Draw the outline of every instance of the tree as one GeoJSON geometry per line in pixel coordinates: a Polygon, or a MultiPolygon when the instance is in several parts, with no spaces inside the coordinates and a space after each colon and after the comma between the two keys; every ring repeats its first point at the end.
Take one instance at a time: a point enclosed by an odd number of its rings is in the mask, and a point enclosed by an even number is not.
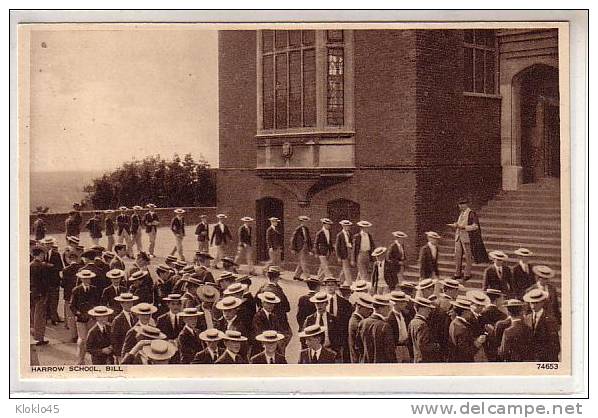
{"type": "Polygon", "coordinates": [[[138,205],[143,206],[149,203],[153,203],[160,207],[207,206],[215,206],[216,198],[215,175],[208,162],[202,156],[198,161],[194,160],[191,154],[186,154],[182,158],[176,153],[169,162],[157,155],[147,157],[142,160],[134,160],[126,162],[120,167],[115,170],[93,180],[91,184],[85,186],[84,190],[87,194],[86,200],[94,209],[104,209],[138,205]]]}

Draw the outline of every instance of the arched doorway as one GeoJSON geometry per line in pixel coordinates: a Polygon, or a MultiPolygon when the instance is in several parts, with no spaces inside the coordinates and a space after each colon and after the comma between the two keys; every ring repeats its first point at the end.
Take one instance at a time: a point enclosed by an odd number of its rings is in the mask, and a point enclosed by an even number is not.
{"type": "Polygon", "coordinates": [[[332,220],[334,224],[332,225],[331,232],[331,236],[334,239],[341,228],[338,222],[345,219],[352,221],[354,224],[360,220],[360,204],[348,199],[341,198],[328,202],[327,207],[327,212],[328,218],[332,220]]]}
{"type": "MultiPolygon", "coordinates": [[[[282,200],[270,197],[265,197],[256,201],[256,254],[258,262],[265,261],[269,259],[268,251],[266,243],[266,231],[270,224],[269,217],[276,217],[280,219],[279,229],[284,239],[284,204],[282,200]]],[[[282,259],[284,259],[284,250],[282,253],[282,259]]]]}
{"type": "Polygon", "coordinates": [[[513,118],[516,123],[513,127],[516,131],[519,142],[519,148],[523,183],[535,182],[545,177],[560,177],[560,133],[559,100],[559,76],[558,69],[544,64],[535,64],[516,74],[513,78],[514,102],[519,105],[513,107],[513,118]]]}

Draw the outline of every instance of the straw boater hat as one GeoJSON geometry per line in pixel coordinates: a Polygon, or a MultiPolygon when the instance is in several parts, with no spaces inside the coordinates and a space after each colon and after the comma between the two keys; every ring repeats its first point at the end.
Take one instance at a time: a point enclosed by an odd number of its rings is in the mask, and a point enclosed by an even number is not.
{"type": "Polygon", "coordinates": [[[503,306],[507,308],[510,307],[521,307],[525,306],[524,302],[521,301],[517,299],[510,299],[506,301],[505,302],[503,306]]]}
{"type": "Polygon", "coordinates": [[[173,343],[169,341],[159,340],[153,340],[150,344],[143,347],[142,350],[143,354],[149,359],[158,361],[162,361],[171,359],[176,353],[178,349],[173,343]]]}
{"type": "Polygon", "coordinates": [[[534,253],[530,250],[526,248],[520,248],[516,250],[515,249],[514,254],[519,256],[522,257],[529,257],[534,255],[534,253]]]}
{"type": "Polygon", "coordinates": [[[303,331],[298,333],[298,336],[301,338],[314,337],[319,335],[325,332],[326,331],[326,327],[320,326],[319,324],[315,324],[307,327],[305,327],[303,331]]]}
{"type": "Polygon", "coordinates": [[[320,221],[322,224],[326,224],[331,225],[334,223],[328,218],[321,218],[320,221]]]}
{"type": "Polygon", "coordinates": [[[410,299],[414,302],[413,303],[420,306],[430,308],[435,308],[434,304],[428,299],[420,296],[417,297],[410,299]]]}
{"type": "Polygon", "coordinates": [[[545,279],[549,279],[554,278],[555,274],[554,270],[547,266],[543,265],[537,265],[533,267],[532,266],[532,271],[536,276],[541,277],[545,279]]]}
{"type": "Polygon", "coordinates": [[[84,269],[85,270],[80,270],[80,271],[76,273],[76,277],[80,279],[92,279],[96,277],[96,274],[90,270],[84,269]]]}
{"type": "Polygon", "coordinates": [[[535,288],[526,293],[523,297],[523,301],[530,303],[542,302],[548,298],[548,292],[542,290],[537,288],[535,288]]]}
{"type": "Polygon", "coordinates": [[[152,209],[156,208],[156,205],[151,203],[148,203],[146,206],[147,208],[152,209]]]}
{"type": "Polygon", "coordinates": [[[143,208],[141,207],[142,206],[136,205],[131,208],[134,210],[143,210],[143,208]]]}
{"type": "Polygon", "coordinates": [[[488,297],[483,291],[479,290],[475,289],[477,290],[471,290],[466,292],[466,298],[470,300],[473,303],[478,305],[482,305],[487,306],[490,302],[490,301],[488,297]]]}
{"type": "Polygon", "coordinates": [[[379,295],[377,294],[372,297],[372,304],[374,307],[379,306],[391,306],[392,302],[389,294],[387,294],[379,295]]]}
{"type": "Polygon", "coordinates": [[[115,297],[114,299],[115,301],[123,303],[128,302],[135,302],[139,300],[138,296],[131,293],[121,293],[120,295],[115,297]]]}
{"type": "Polygon", "coordinates": [[[383,255],[385,252],[386,254],[387,248],[385,247],[378,247],[374,249],[371,254],[372,257],[377,257],[383,255]]]}
{"type": "Polygon", "coordinates": [[[178,314],[179,317],[198,317],[203,315],[205,314],[197,309],[198,308],[192,307],[188,307],[186,308],[185,308],[180,312],[178,314]]]}
{"type": "Polygon", "coordinates": [[[325,292],[318,292],[309,299],[310,302],[315,303],[328,303],[329,297],[329,295],[325,292]]]}
{"type": "Polygon", "coordinates": [[[229,310],[237,308],[243,303],[240,299],[230,296],[226,296],[218,302],[216,304],[216,308],[222,310],[229,310]]]}
{"type": "Polygon", "coordinates": [[[198,250],[194,253],[196,257],[208,260],[212,260],[214,258],[207,252],[206,252],[198,250]]]}
{"type": "Polygon", "coordinates": [[[223,334],[220,330],[213,328],[211,328],[204,331],[199,334],[199,338],[203,341],[209,341],[214,342],[222,340],[224,333],[223,334]]]}
{"type": "Polygon", "coordinates": [[[173,263],[177,261],[177,257],[176,257],[172,255],[169,255],[165,257],[165,262],[171,262],[173,263]]]}
{"type": "Polygon", "coordinates": [[[243,336],[239,331],[232,330],[228,330],[224,333],[223,338],[225,340],[243,342],[248,340],[247,337],[243,336]]]}
{"type": "Polygon", "coordinates": [[[272,343],[280,341],[284,339],[285,338],[283,334],[281,334],[274,330],[266,330],[260,334],[255,337],[256,341],[263,342],[270,342],[272,343]]]}
{"type": "Polygon", "coordinates": [[[178,294],[170,294],[166,297],[162,298],[163,301],[168,302],[174,302],[178,301],[181,302],[182,300],[182,295],[178,294]]]}
{"type": "Polygon", "coordinates": [[[322,282],[324,284],[333,283],[337,284],[341,281],[339,279],[332,276],[325,276],[322,282]]]}
{"type": "Polygon", "coordinates": [[[45,250],[42,248],[38,246],[31,248],[31,253],[33,256],[37,256],[43,254],[45,254],[45,250]]]}
{"type": "Polygon", "coordinates": [[[79,237],[75,236],[69,236],[66,238],[67,242],[72,243],[76,245],[77,245],[81,242],[80,241],[79,237]]]}
{"type": "Polygon", "coordinates": [[[125,206],[120,206],[119,209],[121,211],[125,211],[129,209],[125,206]]]}
{"type": "Polygon", "coordinates": [[[425,289],[431,287],[435,285],[435,281],[433,279],[429,278],[427,279],[423,279],[414,287],[419,290],[425,289]]]}
{"type": "Polygon", "coordinates": [[[193,265],[189,264],[186,264],[181,270],[183,274],[191,274],[195,272],[195,269],[193,265]]]}
{"type": "Polygon", "coordinates": [[[93,317],[98,317],[109,316],[113,314],[114,310],[108,307],[104,306],[96,306],[88,311],[88,314],[93,317]]]}
{"type": "Polygon", "coordinates": [[[129,276],[129,281],[135,281],[140,280],[148,276],[148,272],[144,270],[139,270],[137,271],[136,271],[129,276]]]}
{"type": "Polygon", "coordinates": [[[131,308],[131,312],[137,315],[150,315],[154,314],[157,310],[157,309],[154,305],[147,303],[140,303],[136,305],[135,305],[131,308]]]}
{"type": "Polygon", "coordinates": [[[104,247],[100,245],[95,245],[91,247],[90,248],[90,249],[97,252],[97,253],[101,253],[105,251],[105,247],[104,247]]]}
{"type": "Polygon", "coordinates": [[[407,234],[401,231],[395,231],[391,234],[396,238],[407,238],[408,236],[407,234]]]}
{"type": "Polygon", "coordinates": [[[222,257],[221,261],[224,263],[227,263],[233,266],[239,266],[234,260],[233,258],[229,256],[224,256],[226,257],[222,257]]]}
{"type": "Polygon", "coordinates": [[[103,212],[106,214],[113,214],[115,211],[111,209],[108,209],[103,212]]]}
{"type": "Polygon", "coordinates": [[[304,215],[300,215],[299,217],[298,215],[298,220],[301,221],[305,222],[310,221],[310,218],[308,216],[304,215]]]}
{"type": "Polygon", "coordinates": [[[186,265],[187,267],[187,263],[181,260],[178,260],[173,262],[173,264],[180,270],[182,270],[186,265]]]}
{"type": "Polygon", "coordinates": [[[220,297],[219,291],[213,286],[204,285],[198,288],[197,292],[196,292],[201,301],[210,303],[214,303],[218,301],[220,297]]]}
{"type": "Polygon", "coordinates": [[[115,253],[111,251],[106,251],[108,252],[104,252],[103,256],[106,260],[110,260],[114,259],[116,255],[115,253]]]}
{"type": "Polygon", "coordinates": [[[218,282],[222,280],[235,280],[235,275],[230,272],[224,272],[214,279],[218,282]]]}
{"type": "Polygon", "coordinates": [[[216,217],[218,219],[227,219],[227,215],[225,214],[219,213],[221,214],[217,214],[216,217]]]}
{"type": "Polygon", "coordinates": [[[441,283],[443,286],[444,287],[452,288],[454,289],[458,289],[462,286],[461,285],[457,280],[451,278],[447,278],[443,280],[442,279],[441,283]]]}
{"type": "Polygon", "coordinates": [[[125,273],[123,270],[117,269],[112,269],[106,273],[106,278],[111,279],[109,280],[117,279],[121,279],[125,277],[125,273]]]}
{"type": "Polygon", "coordinates": [[[169,266],[165,264],[161,264],[156,267],[156,272],[157,274],[164,273],[173,273],[173,269],[169,266]]]}
{"type": "Polygon", "coordinates": [[[254,219],[248,216],[246,216],[240,219],[242,220],[240,221],[245,222],[253,222],[254,220],[254,219]]]}
{"type": "Polygon", "coordinates": [[[488,254],[489,258],[498,260],[502,260],[504,261],[508,259],[508,255],[504,253],[505,252],[498,250],[494,250],[496,251],[490,251],[488,254]]]}
{"type": "Polygon", "coordinates": [[[235,282],[227,287],[224,291],[223,294],[226,296],[233,295],[244,292],[247,290],[247,285],[242,284],[237,282],[235,282]]]}
{"type": "Polygon", "coordinates": [[[182,278],[181,281],[182,281],[189,284],[197,286],[200,286],[204,284],[202,281],[196,278],[191,275],[190,275],[182,278]]]}
{"type": "Polygon", "coordinates": [[[177,214],[184,214],[186,211],[185,210],[181,208],[178,208],[174,210],[174,213],[177,214]]]}
{"type": "Polygon", "coordinates": [[[373,309],[373,304],[372,306],[373,299],[369,293],[360,293],[354,302],[358,305],[368,308],[373,309]]]}
{"type": "Polygon", "coordinates": [[[404,292],[396,290],[390,292],[390,297],[393,302],[406,302],[410,300],[409,296],[404,293],[404,292]]]}
{"type": "Polygon", "coordinates": [[[316,276],[309,276],[308,278],[303,281],[306,283],[320,284],[323,282],[316,276]]]}
{"type": "Polygon", "coordinates": [[[368,221],[364,220],[359,220],[361,221],[357,222],[357,225],[362,228],[368,228],[372,226],[372,223],[368,221]]]}
{"type": "Polygon", "coordinates": [[[459,308],[467,310],[471,308],[471,306],[472,302],[468,299],[458,296],[455,301],[454,299],[450,302],[452,306],[459,307],[459,308]]]}
{"type": "Polygon", "coordinates": [[[370,283],[364,280],[361,279],[356,281],[351,285],[351,289],[355,292],[364,292],[368,291],[371,287],[370,283]]]}
{"type": "Polygon", "coordinates": [[[46,245],[50,245],[56,243],[56,242],[55,238],[51,237],[46,237],[39,241],[42,244],[46,245]]]}
{"type": "Polygon", "coordinates": [[[486,293],[487,295],[502,296],[503,294],[501,290],[497,289],[488,288],[487,290],[486,288],[486,293]]]}
{"type": "Polygon", "coordinates": [[[437,239],[441,239],[441,236],[437,233],[433,231],[429,231],[424,234],[427,236],[427,237],[437,239]]]}
{"type": "Polygon", "coordinates": [[[273,293],[271,292],[264,292],[257,295],[257,297],[263,302],[274,304],[277,304],[281,302],[280,298],[273,293]]]}
{"type": "Polygon", "coordinates": [[[351,226],[354,224],[351,221],[347,220],[342,220],[338,223],[342,226],[351,226]]]}
{"type": "Polygon", "coordinates": [[[140,325],[136,327],[136,329],[137,333],[141,335],[150,339],[157,340],[164,340],[168,337],[165,334],[160,331],[160,329],[150,325],[140,325]]]}

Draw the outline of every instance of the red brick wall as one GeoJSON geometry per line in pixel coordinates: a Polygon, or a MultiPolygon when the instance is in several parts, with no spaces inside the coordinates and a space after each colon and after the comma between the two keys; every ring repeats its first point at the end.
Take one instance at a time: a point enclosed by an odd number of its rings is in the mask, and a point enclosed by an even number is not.
{"type": "Polygon", "coordinates": [[[357,167],[410,165],[414,163],[416,133],[416,104],[415,100],[416,78],[416,37],[414,31],[385,30],[355,30],[354,35],[354,85],[356,143],[355,156],[357,167]]]}
{"type": "Polygon", "coordinates": [[[219,125],[219,168],[254,168],[256,164],[256,149],[255,145],[256,123],[256,31],[232,31],[219,31],[218,37],[219,47],[219,125]]]}

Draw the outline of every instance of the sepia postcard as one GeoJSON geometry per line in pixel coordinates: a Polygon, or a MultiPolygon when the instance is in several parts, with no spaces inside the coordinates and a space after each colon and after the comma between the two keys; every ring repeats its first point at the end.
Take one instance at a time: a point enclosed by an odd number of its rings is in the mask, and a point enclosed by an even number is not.
{"type": "MultiPolygon", "coordinates": [[[[18,266],[14,266],[17,293],[10,302],[17,305],[16,373],[23,382],[53,381],[60,385],[97,378],[98,391],[114,391],[123,380],[218,379],[270,379],[462,378],[517,377],[555,379],[571,376],[575,344],[572,329],[572,285],[583,278],[572,275],[571,232],[570,27],[567,21],[317,22],[282,23],[277,23],[18,23],[17,28],[18,266]]],[[[479,392],[495,390],[481,383],[479,392]]]]}

